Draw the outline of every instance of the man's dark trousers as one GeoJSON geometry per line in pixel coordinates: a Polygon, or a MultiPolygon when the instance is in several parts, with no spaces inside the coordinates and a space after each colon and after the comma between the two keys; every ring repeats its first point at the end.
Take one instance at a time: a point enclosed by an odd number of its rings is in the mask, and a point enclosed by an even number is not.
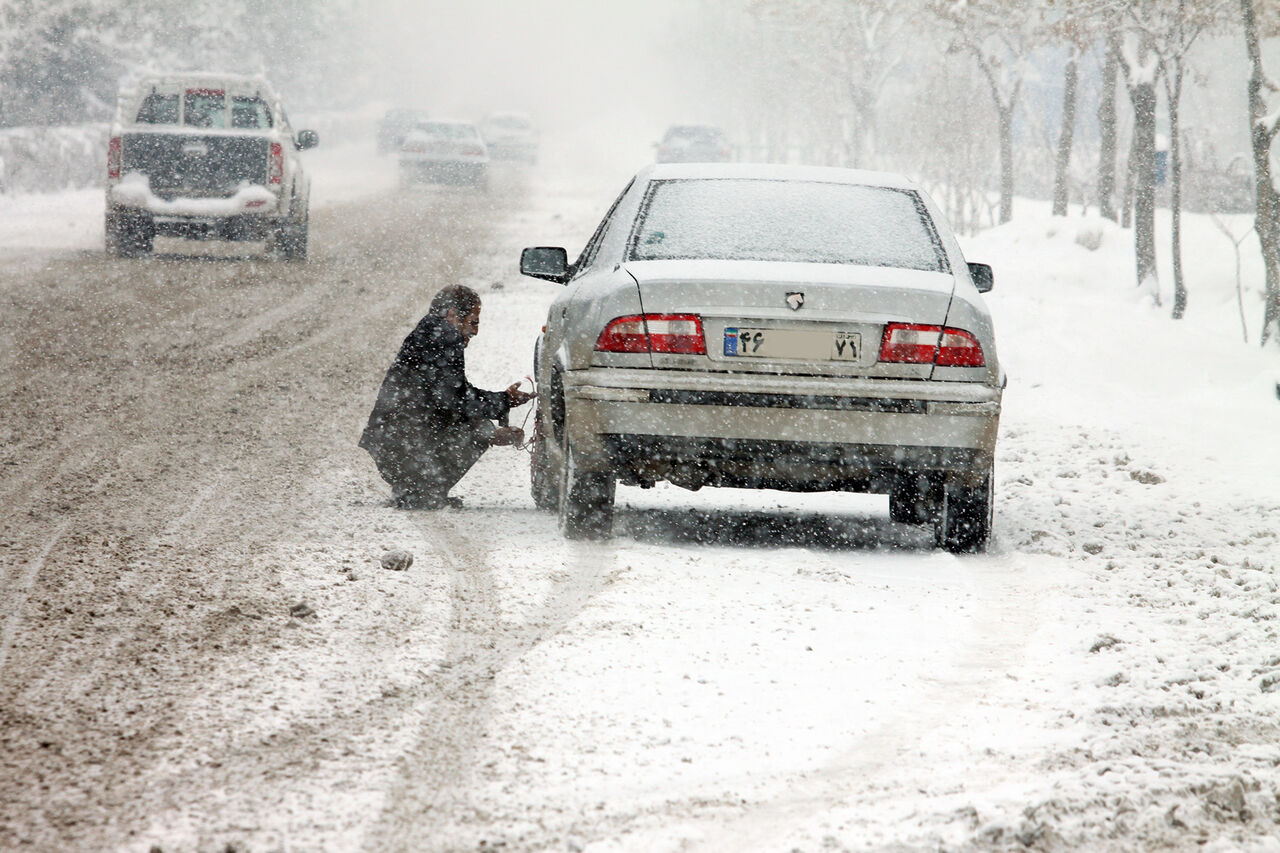
{"type": "Polygon", "coordinates": [[[429,508],[444,505],[447,493],[470,469],[490,445],[495,428],[491,421],[480,420],[467,424],[451,425],[447,432],[427,434],[402,446],[386,448],[373,456],[382,478],[390,484],[394,501],[398,505],[429,508]]]}

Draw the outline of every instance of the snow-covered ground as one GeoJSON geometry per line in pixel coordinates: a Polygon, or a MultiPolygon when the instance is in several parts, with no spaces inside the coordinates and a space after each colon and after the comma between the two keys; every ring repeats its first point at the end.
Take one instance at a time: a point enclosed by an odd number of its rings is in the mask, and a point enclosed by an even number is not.
{"type": "MultiPolygon", "coordinates": [[[[515,796],[536,816],[566,810],[607,822],[615,810],[650,814],[596,850],[808,850],[910,845],[1116,845],[1280,849],[1271,836],[1280,825],[1280,646],[1277,642],[1280,556],[1280,357],[1257,346],[1263,279],[1254,239],[1243,242],[1243,293],[1238,296],[1233,244],[1207,216],[1185,218],[1188,316],[1171,321],[1166,244],[1162,308],[1134,286],[1132,233],[1090,217],[1052,218],[1046,204],[1020,199],[1015,222],[963,242],[968,257],[994,265],[997,285],[989,298],[1010,383],[1002,420],[994,548],[985,558],[933,553],[919,531],[889,523],[883,498],[741,492],[619,489],[623,536],[588,558],[609,584],[585,615],[522,657],[498,679],[494,742],[536,744],[536,762],[523,753],[493,753],[491,808],[515,796]]],[[[485,322],[518,345],[478,340],[476,370],[496,388],[523,354],[550,297],[508,275],[508,287],[485,322]]],[[[509,490],[497,460],[488,460],[471,488],[486,501],[509,490]]],[[[1237,237],[1252,227],[1249,216],[1222,220],[1237,237]]],[[[520,539],[501,537],[512,560],[520,559],[520,539]]]]}
{"type": "MultiPolygon", "coordinates": [[[[963,558],[934,551],[924,532],[890,522],[884,497],[620,488],[618,536],[609,543],[565,543],[529,505],[524,466],[491,452],[460,485],[468,521],[388,510],[370,467],[317,473],[317,491],[366,493],[363,516],[385,547],[408,547],[418,558],[410,574],[374,573],[358,594],[314,573],[315,565],[345,556],[306,554],[305,530],[281,547],[282,572],[328,612],[349,606],[346,632],[379,632],[380,600],[422,609],[421,622],[385,660],[384,682],[392,684],[479,660],[492,670],[484,710],[451,747],[468,756],[466,822],[446,827],[436,843],[474,850],[484,838],[560,838],[555,848],[599,851],[856,849],[907,846],[1187,848],[1280,850],[1280,588],[1280,356],[1258,347],[1262,272],[1253,238],[1243,243],[1243,341],[1232,243],[1208,217],[1185,217],[1188,317],[1170,321],[1166,243],[1162,308],[1134,286],[1131,233],[1090,217],[1053,218],[1040,202],[1019,200],[1014,222],[964,241],[968,257],[994,266],[993,309],[1001,357],[1009,373],[998,456],[995,537],[990,554],[963,558]],[[508,645],[449,648],[449,621],[488,620],[510,636],[508,645]],[[451,587],[464,609],[441,609],[451,587]]],[[[574,253],[625,180],[627,170],[550,155],[531,177],[530,206],[499,227],[491,250],[464,273],[486,295],[482,329],[468,356],[476,384],[499,388],[523,374],[554,285],[522,278],[513,269],[519,246],[564,243],[574,253]]],[[[98,249],[102,235],[100,192],[0,198],[0,254],[98,249]]],[[[386,192],[394,185],[393,162],[351,147],[311,152],[317,206],[386,192]]],[[[331,790],[323,767],[285,796],[290,809],[360,826],[360,814],[389,809],[383,789],[331,790]]],[[[297,658],[261,661],[285,709],[358,697],[361,679],[334,677],[323,695],[287,674],[297,658]]],[[[265,725],[231,687],[209,690],[206,711],[253,731],[265,725]]],[[[361,745],[389,768],[426,750],[407,731],[400,739],[361,745]]],[[[335,672],[370,650],[334,635],[317,655],[331,655],[335,672]]],[[[1223,220],[1237,236],[1249,230],[1248,216],[1223,220]]],[[[360,834],[312,836],[356,847],[360,834]]],[[[181,825],[169,814],[157,834],[181,825]]]]}

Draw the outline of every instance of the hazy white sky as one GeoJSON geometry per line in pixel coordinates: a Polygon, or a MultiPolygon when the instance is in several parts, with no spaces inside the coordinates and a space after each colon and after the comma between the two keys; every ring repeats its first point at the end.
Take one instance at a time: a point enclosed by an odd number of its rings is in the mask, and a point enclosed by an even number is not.
{"type": "Polygon", "coordinates": [[[676,51],[681,35],[677,0],[488,0],[482,4],[455,0],[381,0],[374,41],[401,70],[389,84],[383,98],[467,119],[492,110],[517,109],[531,112],[545,122],[613,112],[614,108],[643,113],[667,109],[681,100],[681,74],[676,51]]]}

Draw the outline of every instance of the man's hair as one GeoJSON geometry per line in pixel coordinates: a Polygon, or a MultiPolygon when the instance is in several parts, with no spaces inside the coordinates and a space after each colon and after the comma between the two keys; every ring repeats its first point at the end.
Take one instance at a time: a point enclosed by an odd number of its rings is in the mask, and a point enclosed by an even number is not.
{"type": "Polygon", "coordinates": [[[458,317],[465,317],[481,305],[481,299],[476,291],[464,285],[455,284],[446,286],[439,290],[434,297],[430,305],[429,314],[441,317],[446,316],[450,310],[455,311],[458,317]]]}

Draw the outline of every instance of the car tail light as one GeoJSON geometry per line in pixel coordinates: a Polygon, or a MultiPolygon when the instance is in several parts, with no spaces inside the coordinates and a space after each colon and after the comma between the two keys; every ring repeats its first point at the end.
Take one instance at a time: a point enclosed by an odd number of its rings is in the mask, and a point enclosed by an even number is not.
{"type": "Polygon", "coordinates": [[[269,185],[275,186],[282,184],[283,172],[283,147],[281,143],[277,142],[272,142],[270,148],[269,181],[269,185]]]}
{"type": "Polygon", "coordinates": [[[961,329],[933,325],[890,323],[885,328],[879,355],[880,362],[931,364],[943,366],[980,367],[986,363],[981,346],[973,334],[961,329]]]}
{"type": "Polygon", "coordinates": [[[119,179],[121,174],[122,156],[122,139],[118,135],[110,138],[108,147],[107,158],[107,170],[109,179],[119,179]]]}
{"type": "Polygon", "coordinates": [[[480,156],[484,154],[484,149],[477,146],[469,146],[463,148],[461,152],[462,156],[480,156]]]}
{"type": "Polygon", "coordinates": [[[596,351],[641,353],[646,352],[678,354],[706,354],[700,317],[690,314],[644,314],[616,318],[609,323],[599,337],[595,346],[596,351]]]}

